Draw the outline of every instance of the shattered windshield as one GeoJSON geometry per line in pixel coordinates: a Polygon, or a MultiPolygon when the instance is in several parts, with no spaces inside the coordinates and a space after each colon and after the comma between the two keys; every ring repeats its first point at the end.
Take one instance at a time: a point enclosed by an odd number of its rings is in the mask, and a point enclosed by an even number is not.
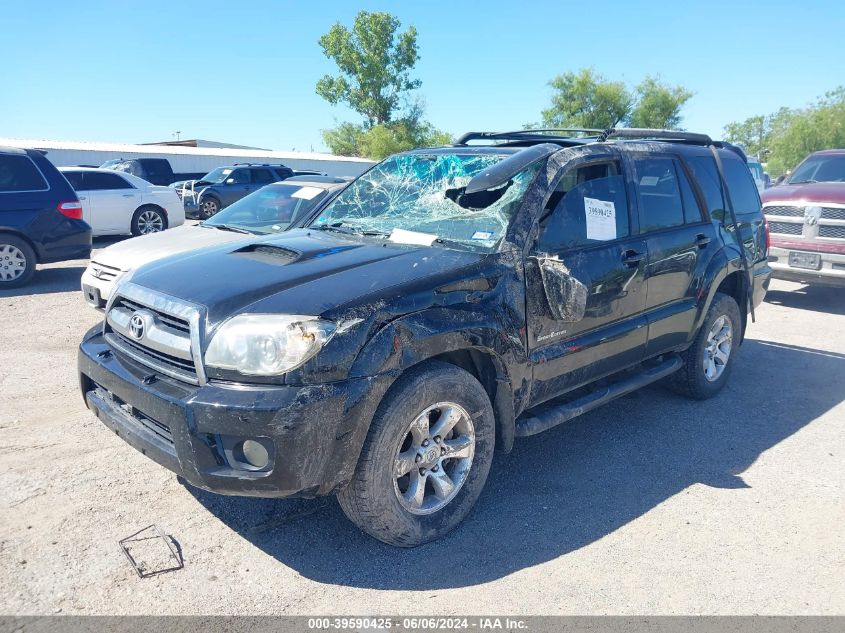
{"type": "Polygon", "coordinates": [[[429,245],[436,243],[448,247],[484,250],[495,247],[503,235],[515,211],[538,169],[535,164],[515,175],[497,190],[462,197],[463,190],[473,177],[506,158],[509,154],[413,154],[391,156],[357,179],[342,191],[319,216],[311,228],[382,236],[396,242],[429,245]]]}

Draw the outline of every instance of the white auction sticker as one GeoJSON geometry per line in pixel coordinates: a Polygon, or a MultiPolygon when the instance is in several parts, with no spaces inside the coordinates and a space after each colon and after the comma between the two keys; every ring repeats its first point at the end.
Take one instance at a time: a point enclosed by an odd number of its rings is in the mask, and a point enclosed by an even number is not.
{"type": "Polygon", "coordinates": [[[316,187],[304,186],[299,189],[290,196],[294,198],[298,198],[306,200],[310,200],[314,198],[318,195],[323,192],[323,189],[316,187]]]}
{"type": "Polygon", "coordinates": [[[584,197],[587,234],[588,239],[603,241],[613,240],[617,238],[616,231],[616,216],[614,203],[611,201],[605,201],[584,197]]]}

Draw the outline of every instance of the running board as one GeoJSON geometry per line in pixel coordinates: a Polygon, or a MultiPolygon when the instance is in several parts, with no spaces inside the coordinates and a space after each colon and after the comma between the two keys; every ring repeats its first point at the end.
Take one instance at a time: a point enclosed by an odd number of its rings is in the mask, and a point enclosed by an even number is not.
{"type": "Polygon", "coordinates": [[[516,420],[515,437],[526,437],[540,433],[592,410],[616,398],[623,396],[669,375],[681,368],[683,361],[679,356],[673,355],[658,364],[628,378],[598,389],[573,401],[560,404],[552,404],[542,405],[516,420]]]}

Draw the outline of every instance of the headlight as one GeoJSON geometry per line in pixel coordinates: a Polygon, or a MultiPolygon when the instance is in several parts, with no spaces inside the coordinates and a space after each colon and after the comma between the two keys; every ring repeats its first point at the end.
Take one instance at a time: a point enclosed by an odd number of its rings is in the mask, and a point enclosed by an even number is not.
{"type": "Polygon", "coordinates": [[[205,354],[205,365],[220,369],[236,371],[248,375],[279,375],[298,367],[314,356],[331,337],[336,329],[334,324],[315,317],[297,315],[243,314],[227,320],[214,335],[205,354]]]}

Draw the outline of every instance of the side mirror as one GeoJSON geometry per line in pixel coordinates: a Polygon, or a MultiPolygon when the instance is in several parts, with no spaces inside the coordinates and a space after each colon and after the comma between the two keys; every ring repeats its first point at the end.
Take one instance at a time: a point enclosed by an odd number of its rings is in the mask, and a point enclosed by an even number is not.
{"type": "Polygon", "coordinates": [[[563,262],[556,258],[545,256],[538,256],[537,260],[540,270],[543,286],[552,317],[556,320],[568,322],[576,322],[582,320],[585,316],[588,291],[586,286],[573,276],[563,262]]]}

